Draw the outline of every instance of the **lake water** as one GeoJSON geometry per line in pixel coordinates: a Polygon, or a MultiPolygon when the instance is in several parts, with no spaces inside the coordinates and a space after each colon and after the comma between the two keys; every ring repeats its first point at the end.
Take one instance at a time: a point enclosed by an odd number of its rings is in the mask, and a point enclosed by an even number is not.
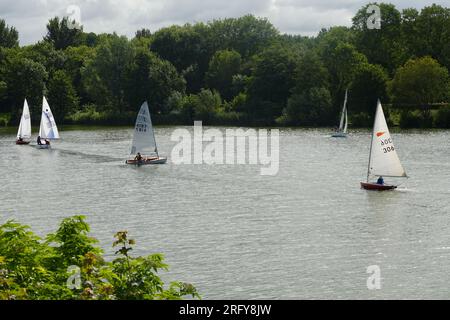
{"type": "MultiPolygon", "coordinates": [[[[138,244],[134,254],[143,255],[162,251],[171,269],[163,278],[194,283],[205,299],[402,299],[411,298],[448,299],[450,295],[450,131],[421,131],[393,132],[393,138],[400,158],[410,178],[394,192],[369,192],[360,189],[359,182],[365,180],[370,140],[369,130],[352,131],[348,139],[334,139],[329,137],[330,130],[284,129],[280,130],[280,168],[277,176],[261,176],[259,165],[177,165],[170,163],[160,166],[133,167],[123,164],[129,150],[133,131],[130,127],[109,129],[61,131],[62,141],[55,142],[51,151],[14,145],[15,132],[0,130],[0,224],[11,218],[28,225],[40,235],[54,231],[62,218],[82,214],[87,216],[94,236],[98,239],[109,256],[113,253],[111,245],[115,231],[128,230],[138,244]],[[367,268],[373,265],[379,266],[381,273],[381,290],[368,290],[366,283],[368,277],[367,268]]],[[[161,152],[169,156],[175,143],[169,139],[174,128],[156,128],[156,136],[161,152]]]]}

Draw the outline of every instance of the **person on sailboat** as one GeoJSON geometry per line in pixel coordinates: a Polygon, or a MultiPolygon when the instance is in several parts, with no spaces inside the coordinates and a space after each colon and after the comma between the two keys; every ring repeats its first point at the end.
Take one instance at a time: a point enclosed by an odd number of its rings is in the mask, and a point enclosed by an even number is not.
{"type": "Polygon", "coordinates": [[[384,180],[382,176],[380,176],[377,181],[377,184],[382,185],[384,185],[384,180]]]}
{"type": "Polygon", "coordinates": [[[46,145],[50,145],[50,141],[47,139],[45,139],[45,143],[46,145]]]}
{"type": "Polygon", "coordinates": [[[39,135],[37,138],[37,143],[38,145],[42,145],[41,137],[39,135]]]}
{"type": "Polygon", "coordinates": [[[22,137],[20,135],[17,140],[19,142],[23,142],[24,141],[22,137]]]}
{"type": "Polygon", "coordinates": [[[141,162],[143,159],[141,154],[139,153],[138,152],[135,158],[135,161],[141,162]]]}

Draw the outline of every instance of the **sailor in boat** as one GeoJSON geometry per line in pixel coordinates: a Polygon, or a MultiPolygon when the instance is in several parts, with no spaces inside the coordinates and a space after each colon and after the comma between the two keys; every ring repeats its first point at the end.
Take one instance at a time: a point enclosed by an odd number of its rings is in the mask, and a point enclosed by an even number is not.
{"type": "Polygon", "coordinates": [[[382,185],[384,185],[384,180],[382,176],[380,176],[377,181],[377,184],[382,185]]]}
{"type": "Polygon", "coordinates": [[[23,142],[24,141],[22,137],[20,135],[17,141],[19,142],[23,142]]]}
{"type": "Polygon", "coordinates": [[[141,154],[139,153],[138,152],[134,160],[138,162],[139,163],[143,161],[143,158],[141,154]]]}
{"type": "Polygon", "coordinates": [[[37,143],[38,145],[42,145],[41,137],[39,135],[37,138],[37,143]]]}
{"type": "Polygon", "coordinates": [[[46,145],[50,145],[50,141],[47,139],[45,139],[45,143],[46,145]]]}

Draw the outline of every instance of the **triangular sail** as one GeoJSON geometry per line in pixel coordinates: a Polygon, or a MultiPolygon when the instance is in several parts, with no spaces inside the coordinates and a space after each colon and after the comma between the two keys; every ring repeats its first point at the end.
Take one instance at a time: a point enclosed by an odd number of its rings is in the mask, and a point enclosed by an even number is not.
{"type": "Polygon", "coordinates": [[[29,108],[26,98],[24,104],[23,108],[23,112],[21,118],[17,136],[18,140],[19,138],[26,139],[30,139],[31,137],[31,120],[29,108]]]}
{"type": "Polygon", "coordinates": [[[157,147],[155,139],[154,134],[151,118],[149,110],[148,103],[144,102],[141,108],[137,117],[135,128],[133,141],[131,151],[131,155],[135,155],[138,153],[145,155],[157,154],[157,147]]]}
{"type": "Polygon", "coordinates": [[[341,116],[339,131],[346,133],[347,133],[348,124],[347,109],[348,94],[348,90],[346,90],[344,104],[341,116]]]}
{"type": "Polygon", "coordinates": [[[43,100],[41,120],[40,127],[39,136],[43,139],[48,139],[52,140],[60,138],[57,126],[53,115],[49,105],[45,97],[44,96],[43,100]]]}
{"type": "Polygon", "coordinates": [[[405,177],[407,176],[405,171],[401,164],[396,151],[389,131],[380,100],[378,102],[373,132],[368,174],[377,176],[400,177],[405,177]]]}

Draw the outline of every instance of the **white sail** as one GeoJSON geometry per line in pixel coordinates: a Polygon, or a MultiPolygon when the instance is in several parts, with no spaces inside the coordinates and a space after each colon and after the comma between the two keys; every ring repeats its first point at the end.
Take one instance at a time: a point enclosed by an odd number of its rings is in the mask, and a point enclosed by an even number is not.
{"type": "Polygon", "coordinates": [[[26,99],[25,99],[22,116],[21,119],[18,131],[17,138],[28,139],[32,138],[31,137],[31,120],[29,108],[28,104],[26,99]]]}
{"type": "Polygon", "coordinates": [[[377,109],[375,117],[375,121],[373,131],[369,169],[369,174],[377,176],[398,177],[406,177],[406,173],[400,162],[389,131],[380,101],[378,101],[377,109]]]}
{"type": "Polygon", "coordinates": [[[60,138],[57,126],[53,115],[49,105],[45,97],[44,96],[43,100],[41,120],[40,127],[39,136],[43,139],[47,139],[51,140],[58,139],[60,138]]]}
{"type": "Polygon", "coordinates": [[[144,102],[141,108],[137,117],[135,128],[133,141],[131,151],[131,155],[135,155],[140,152],[143,155],[149,155],[157,153],[157,148],[150,114],[148,104],[147,102],[144,102]]]}
{"type": "Polygon", "coordinates": [[[348,125],[347,103],[348,99],[348,90],[346,90],[345,94],[345,98],[343,107],[341,115],[340,123],[338,132],[347,133],[348,125]]]}

